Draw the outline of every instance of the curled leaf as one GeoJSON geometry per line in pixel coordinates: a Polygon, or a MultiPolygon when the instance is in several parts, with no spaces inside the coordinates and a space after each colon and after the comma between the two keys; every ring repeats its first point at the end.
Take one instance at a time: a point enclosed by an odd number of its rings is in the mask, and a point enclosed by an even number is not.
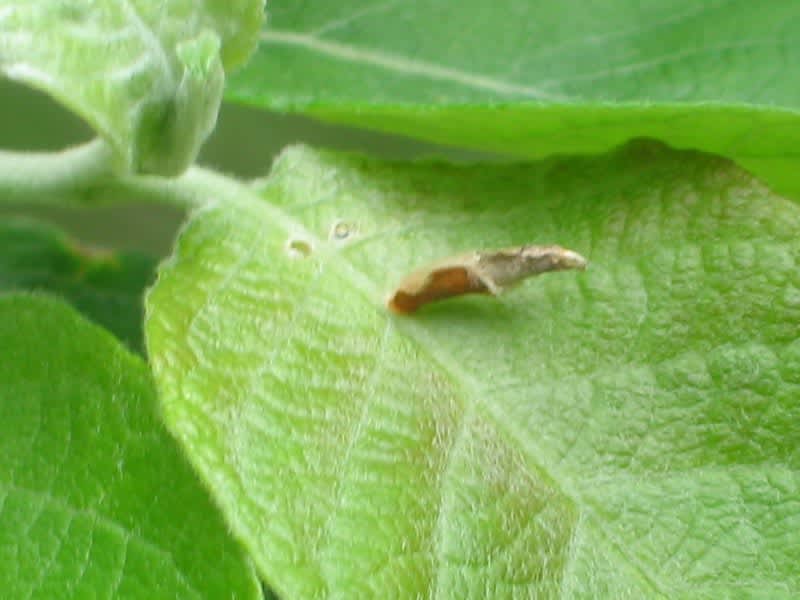
{"type": "Polygon", "coordinates": [[[114,167],[121,172],[142,172],[169,175],[179,174],[193,161],[216,120],[224,79],[224,69],[240,64],[254,45],[263,17],[264,0],[248,0],[195,2],[142,0],[90,3],[80,0],[0,0],[0,73],[45,91],[80,115],[107,141],[114,151],[114,167]]]}

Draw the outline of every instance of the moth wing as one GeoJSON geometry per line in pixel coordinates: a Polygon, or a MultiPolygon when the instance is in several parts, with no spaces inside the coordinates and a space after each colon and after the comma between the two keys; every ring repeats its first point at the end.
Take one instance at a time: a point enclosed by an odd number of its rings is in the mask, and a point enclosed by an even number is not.
{"type": "Polygon", "coordinates": [[[405,314],[411,313],[428,303],[443,299],[470,293],[484,293],[489,291],[481,279],[475,277],[473,272],[465,266],[444,266],[425,273],[416,273],[402,282],[389,302],[389,307],[395,312],[405,314]]]}

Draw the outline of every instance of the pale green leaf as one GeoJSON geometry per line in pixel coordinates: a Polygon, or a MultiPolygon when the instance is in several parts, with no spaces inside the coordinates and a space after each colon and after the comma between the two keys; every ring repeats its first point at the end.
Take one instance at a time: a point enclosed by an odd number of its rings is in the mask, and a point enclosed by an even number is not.
{"type": "Polygon", "coordinates": [[[193,162],[203,141],[214,127],[224,82],[224,70],[243,63],[253,46],[262,21],[264,0],[248,0],[191,2],[187,0],[123,0],[115,2],[87,2],[83,0],[0,0],[0,72],[47,92],[88,121],[114,150],[117,169],[175,175],[193,162]]]}
{"type": "Polygon", "coordinates": [[[265,577],[285,598],[650,598],[797,597],[800,593],[800,427],[800,338],[799,208],[724,159],[639,141],[603,157],[555,159],[531,164],[461,167],[438,164],[393,164],[296,148],[284,153],[256,195],[245,191],[195,214],[147,299],[146,337],[166,420],[265,577]],[[587,255],[589,270],[541,276],[498,299],[473,296],[432,305],[411,318],[388,314],[385,298],[409,270],[455,252],[526,243],[558,243],[587,255]]]}
{"type": "Polygon", "coordinates": [[[260,598],[260,587],[247,560],[229,535],[221,517],[159,420],[154,388],[147,366],[110,336],[59,301],[24,295],[0,295],[0,457],[0,595],[6,598],[64,599],[69,598],[194,598],[201,599],[260,598]]]}
{"type": "Polygon", "coordinates": [[[655,137],[678,147],[703,149],[734,158],[774,186],[800,196],[796,150],[800,145],[800,71],[794,67],[800,59],[800,5],[782,0],[755,2],[720,0],[661,0],[657,2],[622,2],[618,0],[539,2],[516,0],[442,2],[438,0],[312,0],[296,2],[276,0],[270,3],[270,22],[255,58],[229,83],[227,98],[271,109],[300,112],[328,120],[392,132],[446,144],[531,157],[543,157],[553,153],[605,151],[635,136],[655,137]]]}

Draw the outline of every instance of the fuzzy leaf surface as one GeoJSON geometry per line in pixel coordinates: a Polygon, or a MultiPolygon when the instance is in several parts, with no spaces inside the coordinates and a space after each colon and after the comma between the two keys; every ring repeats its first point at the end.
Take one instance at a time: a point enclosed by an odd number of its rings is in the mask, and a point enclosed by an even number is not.
{"type": "Polygon", "coordinates": [[[0,73],[44,91],[86,120],[112,146],[115,167],[122,172],[145,172],[175,176],[193,162],[203,142],[216,123],[226,70],[241,64],[252,50],[262,23],[264,0],[205,0],[201,2],[182,0],[124,0],[112,2],[87,2],[83,0],[0,0],[0,73]]]}
{"type": "Polygon", "coordinates": [[[570,157],[517,165],[394,164],[297,148],[287,151],[256,189],[196,212],[147,299],[146,338],[167,421],[265,578],[283,597],[578,598],[716,598],[742,594],[789,598],[800,593],[800,453],[799,405],[800,210],[727,160],[640,140],[599,158],[570,157]],[[449,254],[525,243],[559,243],[590,258],[589,270],[541,276],[500,297],[465,297],[426,307],[413,317],[391,316],[383,302],[408,271],[449,254]]]}

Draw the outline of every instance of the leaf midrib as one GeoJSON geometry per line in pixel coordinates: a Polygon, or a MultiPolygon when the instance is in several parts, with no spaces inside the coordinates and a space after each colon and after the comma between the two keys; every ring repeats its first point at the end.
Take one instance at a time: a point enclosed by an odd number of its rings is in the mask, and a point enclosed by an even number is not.
{"type": "Polygon", "coordinates": [[[436,63],[412,59],[376,50],[361,48],[348,44],[324,40],[312,34],[275,30],[270,29],[261,34],[261,42],[276,42],[284,45],[301,47],[318,53],[322,55],[362,65],[375,66],[407,76],[424,76],[430,80],[456,83],[468,88],[486,90],[502,94],[510,98],[524,97],[530,100],[567,101],[568,97],[560,94],[543,91],[539,86],[522,85],[488,76],[461,70],[436,63]]]}

